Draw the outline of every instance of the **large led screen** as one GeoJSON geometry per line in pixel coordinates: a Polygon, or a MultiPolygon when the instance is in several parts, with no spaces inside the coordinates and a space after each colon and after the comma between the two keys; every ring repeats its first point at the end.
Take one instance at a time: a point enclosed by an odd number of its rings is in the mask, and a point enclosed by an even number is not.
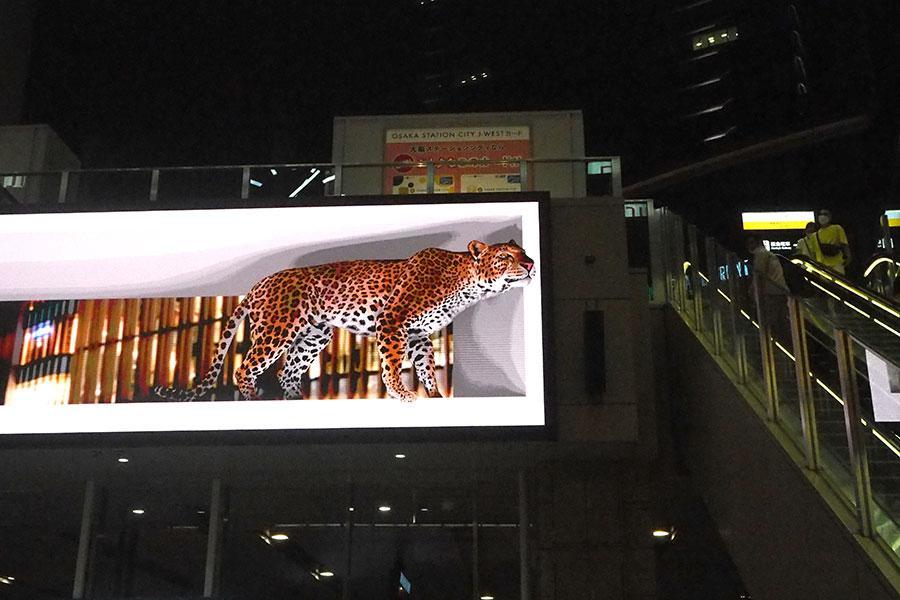
{"type": "Polygon", "coordinates": [[[427,202],[414,200],[342,199],[340,204],[301,206],[0,214],[0,434],[533,426],[545,424],[540,202],[526,195],[503,195],[504,201],[427,202]]]}

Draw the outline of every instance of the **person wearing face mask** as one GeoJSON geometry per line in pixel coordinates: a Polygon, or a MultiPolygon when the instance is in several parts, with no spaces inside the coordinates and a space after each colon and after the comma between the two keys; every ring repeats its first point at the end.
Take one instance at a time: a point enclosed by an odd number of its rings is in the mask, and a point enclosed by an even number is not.
{"type": "Polygon", "coordinates": [[[816,256],[813,258],[829,269],[841,274],[845,274],[845,266],[849,264],[851,255],[847,238],[844,229],[839,225],[832,223],[830,210],[822,209],[817,213],[817,220],[819,228],[815,235],[816,256]]]}

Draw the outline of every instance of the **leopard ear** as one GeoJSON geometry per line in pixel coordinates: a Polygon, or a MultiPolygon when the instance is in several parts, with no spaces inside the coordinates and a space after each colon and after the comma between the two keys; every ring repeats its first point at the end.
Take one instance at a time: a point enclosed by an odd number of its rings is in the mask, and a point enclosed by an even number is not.
{"type": "Polygon", "coordinates": [[[510,239],[508,243],[509,245],[518,246],[518,245],[514,239],[510,239]]]}
{"type": "Polygon", "coordinates": [[[488,246],[488,245],[480,241],[476,240],[472,240],[468,245],[468,250],[475,260],[479,259],[481,255],[488,246]]]}

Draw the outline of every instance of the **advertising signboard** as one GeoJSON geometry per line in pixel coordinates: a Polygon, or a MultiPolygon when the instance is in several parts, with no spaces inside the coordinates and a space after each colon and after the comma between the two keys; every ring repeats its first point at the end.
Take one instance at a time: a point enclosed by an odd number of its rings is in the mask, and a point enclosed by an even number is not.
{"type": "MultiPolygon", "coordinates": [[[[384,162],[389,163],[411,163],[451,161],[511,161],[507,164],[436,165],[434,173],[434,193],[470,193],[523,191],[518,160],[531,158],[530,128],[526,126],[491,126],[475,127],[387,129],[385,136],[384,162]]],[[[423,166],[404,166],[386,167],[384,178],[384,193],[394,195],[427,193],[427,168],[423,166]]]]}
{"type": "Polygon", "coordinates": [[[453,201],[370,198],[319,199],[316,205],[74,212],[5,212],[0,221],[0,434],[122,432],[541,426],[545,424],[542,282],[542,197],[522,194],[484,201],[464,197],[453,201]]]}

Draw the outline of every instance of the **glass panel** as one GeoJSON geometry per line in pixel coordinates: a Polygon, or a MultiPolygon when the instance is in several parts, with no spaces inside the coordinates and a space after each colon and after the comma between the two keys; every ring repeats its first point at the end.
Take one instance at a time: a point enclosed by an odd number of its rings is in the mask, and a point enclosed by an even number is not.
{"type": "Polygon", "coordinates": [[[6,491],[0,492],[0,598],[53,599],[71,597],[72,593],[81,520],[83,484],[77,483],[58,488],[16,490],[5,480],[6,491]]]}
{"type": "Polygon", "coordinates": [[[477,499],[478,537],[478,592],[475,597],[492,596],[497,599],[504,598],[516,599],[520,597],[520,582],[518,510],[518,479],[514,473],[507,476],[498,476],[491,480],[479,482],[477,499]]]}
{"type": "Polygon", "coordinates": [[[851,507],[855,505],[855,496],[844,417],[843,401],[840,396],[841,390],[833,337],[833,327],[821,314],[807,304],[804,315],[810,366],[813,376],[813,400],[819,449],[820,472],[842,499],[851,507]]]}
{"type": "Polygon", "coordinates": [[[189,202],[199,200],[211,200],[232,201],[241,199],[242,173],[242,168],[229,168],[227,169],[191,169],[159,170],[159,179],[157,201],[169,203],[189,202]]]}
{"type": "Polygon", "coordinates": [[[406,584],[412,597],[447,599],[467,598],[472,596],[472,535],[473,501],[471,490],[435,485],[397,490],[377,485],[367,485],[356,488],[352,540],[351,581],[351,598],[365,600],[375,597],[390,597],[406,584]],[[391,511],[378,510],[383,506],[391,506],[391,511]]]}
{"type": "Polygon", "coordinates": [[[86,171],[70,173],[66,202],[70,204],[106,206],[113,207],[120,205],[138,205],[145,204],[150,201],[151,171],[147,170],[140,171],[86,171]]]}
{"type": "Polygon", "coordinates": [[[0,174],[0,204],[50,204],[59,202],[59,190],[61,179],[61,173],[8,175],[0,174]]]}
{"type": "Polygon", "coordinates": [[[303,166],[281,167],[277,166],[269,167],[251,167],[248,188],[248,197],[254,199],[284,199],[300,197],[310,197],[319,198],[324,196],[333,195],[335,176],[334,168],[321,165],[309,165],[303,166]]]}
{"type": "Polygon", "coordinates": [[[119,486],[108,488],[102,501],[98,525],[95,531],[90,598],[104,598],[182,596],[198,596],[202,594],[205,564],[210,485],[204,481],[177,482],[168,478],[157,484],[148,483],[139,487],[119,486]]]}
{"type": "Polygon", "coordinates": [[[222,598],[303,598],[313,600],[338,598],[347,580],[346,554],[349,511],[349,485],[317,482],[315,486],[295,487],[243,487],[230,489],[229,518],[224,539],[222,566],[222,598]]]}
{"type": "MultiPolygon", "coordinates": [[[[873,395],[878,393],[880,402],[888,403],[897,402],[895,390],[898,386],[899,372],[881,357],[868,351],[854,340],[854,359],[861,416],[864,433],[873,504],[873,524],[878,536],[900,557],[900,458],[900,441],[894,428],[895,424],[890,422],[876,423],[873,395]]],[[[890,408],[882,405],[878,412],[883,416],[882,410],[890,408]]]]}

